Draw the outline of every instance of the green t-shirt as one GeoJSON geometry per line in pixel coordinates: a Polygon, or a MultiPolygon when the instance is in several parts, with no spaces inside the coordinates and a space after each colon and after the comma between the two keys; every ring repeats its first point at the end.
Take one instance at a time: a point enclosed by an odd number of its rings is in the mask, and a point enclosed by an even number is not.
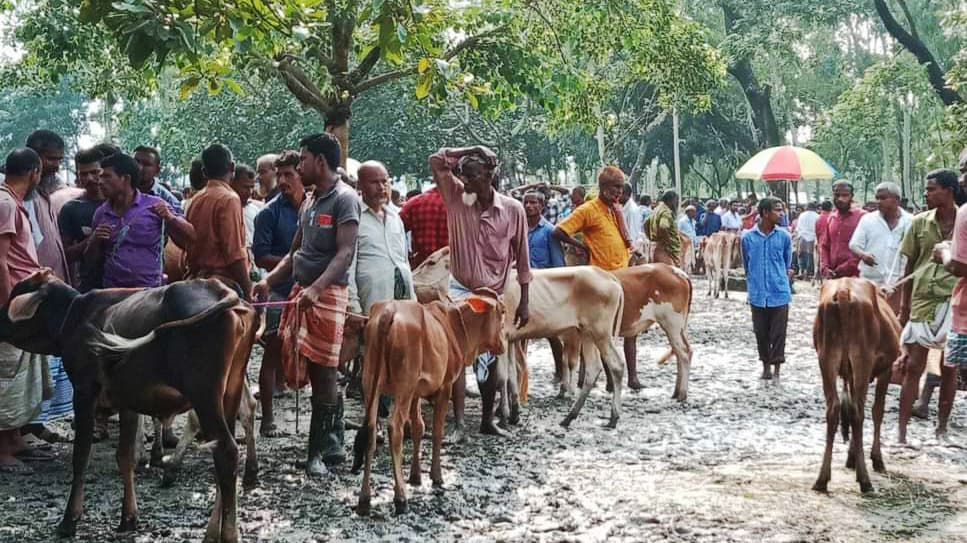
{"type": "Polygon", "coordinates": [[[900,249],[901,253],[914,263],[910,318],[911,322],[934,322],[937,307],[950,299],[953,289],[957,282],[958,278],[944,270],[942,265],[933,262],[932,254],[935,245],[944,240],[941,234],[939,224],[936,219],[934,209],[915,216],[903,239],[900,249]]]}

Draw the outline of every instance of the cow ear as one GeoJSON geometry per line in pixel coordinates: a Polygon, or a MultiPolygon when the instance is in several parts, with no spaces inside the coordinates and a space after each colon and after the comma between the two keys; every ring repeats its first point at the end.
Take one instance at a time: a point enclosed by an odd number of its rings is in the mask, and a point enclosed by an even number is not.
{"type": "Polygon", "coordinates": [[[30,293],[24,294],[17,296],[10,301],[8,307],[8,314],[11,322],[17,322],[31,319],[46,297],[38,291],[30,293]]]}
{"type": "Polygon", "coordinates": [[[480,314],[485,313],[494,305],[486,299],[476,296],[471,296],[465,299],[467,304],[474,313],[480,314]]]}

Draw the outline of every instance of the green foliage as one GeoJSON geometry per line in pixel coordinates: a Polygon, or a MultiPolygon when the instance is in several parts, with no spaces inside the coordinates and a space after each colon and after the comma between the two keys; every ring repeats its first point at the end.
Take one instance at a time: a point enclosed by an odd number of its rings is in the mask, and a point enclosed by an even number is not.
{"type": "Polygon", "coordinates": [[[0,156],[5,156],[11,150],[24,144],[27,136],[33,131],[40,128],[50,129],[61,135],[68,143],[69,147],[74,147],[79,136],[87,126],[86,109],[86,99],[81,95],[70,90],[65,82],[56,88],[49,91],[37,91],[25,88],[9,88],[0,93],[0,156]]]}

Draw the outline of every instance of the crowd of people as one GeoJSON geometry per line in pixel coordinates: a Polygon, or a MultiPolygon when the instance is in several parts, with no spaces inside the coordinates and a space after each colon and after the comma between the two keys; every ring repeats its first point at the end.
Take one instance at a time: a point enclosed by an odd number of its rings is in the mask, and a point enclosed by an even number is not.
{"type": "MultiPolygon", "coordinates": [[[[833,184],[831,200],[789,210],[778,198],[699,201],[668,190],[656,198],[636,195],[619,167],[603,167],[592,190],[534,184],[499,192],[497,156],[484,147],[442,149],[428,159],[434,187],[402,196],[391,188],[391,173],[381,162],[364,161],[352,177],[343,169],[339,141],[324,133],[305,136],[296,148],[259,157],[254,168],[237,162],[228,146],[216,143],[204,148],[189,170],[190,187],[181,193],[160,182],[161,154],[155,147],[139,146],[129,154],[108,142],[78,151],[73,158],[76,186],[67,186],[59,176],[66,143],[52,131],[38,130],[6,157],[0,193],[0,305],[6,306],[16,283],[44,268],[81,292],[102,288],[151,288],[184,278],[218,278],[249,300],[267,302],[261,339],[264,349],[259,376],[262,437],[282,436],[274,416],[273,399],[282,382],[311,385],[311,417],[306,470],[317,477],[345,459],[343,399],[338,369],[343,335],[347,327],[361,327],[369,308],[379,301],[414,299],[413,271],[439,248],[451,248],[449,295],[455,301],[484,286],[502,294],[513,269],[522,292],[513,319],[520,326],[529,320],[528,289],[532,270],[565,266],[567,250],[586,257],[590,264],[609,271],[629,266],[629,250],[641,235],[654,242],[652,261],[680,266],[680,233],[690,239],[696,251],[717,232],[740,236],[753,324],[764,378],[776,377],[785,358],[784,346],[793,277],[862,277],[886,287],[912,276],[890,301],[904,326],[904,354],[895,367],[902,380],[900,440],[911,413],[924,416],[935,381],[929,378],[915,410],[913,404],[930,349],[948,349],[941,376],[939,433],[945,430],[957,383],[956,368],[967,363],[967,302],[961,301],[967,266],[967,211],[957,210],[964,196],[956,173],[940,169],[926,176],[926,211],[914,216],[904,209],[899,188],[891,182],[876,186],[876,200],[864,210],[855,205],[853,187],[844,181],[833,184]],[[934,247],[953,239],[949,252],[934,247]]],[[[0,472],[30,473],[30,462],[52,461],[49,443],[69,440],[48,427],[48,422],[71,414],[72,386],[60,360],[0,344],[0,472]]],[[[496,389],[495,355],[483,354],[473,364],[483,403],[481,433],[503,434],[493,418],[496,389]]],[[[452,392],[456,437],[464,432],[465,379],[458,379],[452,392]]],[[[630,389],[638,389],[635,337],[623,341],[630,389]]],[[[96,413],[96,437],[107,437],[108,405],[96,413]]],[[[560,367],[562,345],[550,338],[556,364],[560,367]]],[[[163,437],[170,447],[176,437],[167,431],[163,437]]]]}

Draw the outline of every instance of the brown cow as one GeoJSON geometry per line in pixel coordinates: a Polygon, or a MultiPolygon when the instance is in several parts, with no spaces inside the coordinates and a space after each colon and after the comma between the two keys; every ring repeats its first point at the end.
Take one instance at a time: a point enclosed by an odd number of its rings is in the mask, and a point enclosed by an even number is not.
{"type": "MultiPolygon", "coordinates": [[[[649,240],[643,233],[632,243],[631,254],[629,261],[629,266],[635,266],[652,263],[655,247],[655,243],[649,240]]],[[[691,238],[684,233],[679,231],[680,246],[679,253],[679,260],[682,269],[688,273],[693,273],[696,265],[694,247],[691,238]]]]}
{"type": "Polygon", "coordinates": [[[446,300],[448,295],[448,283],[450,275],[450,247],[443,247],[433,253],[414,270],[412,275],[414,290],[419,302],[426,303],[436,300],[446,300]]]}
{"type": "MultiPolygon", "coordinates": [[[[70,497],[58,533],[72,537],[83,512],[84,481],[93,439],[94,409],[99,390],[106,389],[111,406],[119,409],[121,426],[117,457],[125,490],[119,531],[133,531],[137,524],[137,508],[134,491],[135,443],[140,424],[138,413],[165,419],[194,407],[206,440],[212,440],[216,476],[216,498],[204,540],[214,542],[237,543],[236,492],[238,450],[234,437],[234,427],[255,330],[255,311],[218,280],[193,280],[153,289],[117,289],[95,290],[82,295],[44,269],[15,285],[8,306],[0,310],[0,340],[29,352],[61,356],[74,389],[76,432],[73,451],[73,477],[70,497]]],[[[246,473],[255,468],[253,456],[246,461],[246,473]]]]}
{"type": "Polygon", "coordinates": [[[687,336],[687,325],[692,295],[692,286],[687,274],[680,269],[666,264],[659,263],[620,269],[612,272],[621,283],[624,295],[624,306],[619,335],[626,338],[634,337],[646,331],[657,322],[664,332],[672,348],[657,361],[663,365],[674,353],[679,364],[673,398],[682,401],[686,401],[692,351],[687,336]]]}
{"type": "Polygon", "coordinates": [[[743,265],[741,251],[741,239],[737,234],[730,232],[717,232],[706,239],[703,258],[709,283],[708,295],[718,299],[720,290],[724,288],[724,297],[728,300],[728,279],[731,269],[741,269],[743,265]]]}
{"type": "Polygon", "coordinates": [[[370,514],[371,493],[370,482],[372,460],[376,450],[376,427],[378,400],[381,395],[393,396],[395,400],[389,423],[389,437],[394,479],[394,501],[396,514],[405,513],[407,506],[402,470],[402,445],[404,426],[409,424],[414,445],[409,484],[421,485],[420,444],[425,427],[420,406],[422,398],[432,399],[434,410],[431,479],[435,487],[443,484],[440,454],[451,387],[477,355],[484,352],[504,354],[503,332],[504,306],[494,291],[487,289],[477,289],[472,296],[457,303],[433,302],[424,306],[413,300],[379,302],[372,307],[366,330],[367,343],[363,367],[363,386],[365,401],[365,428],[359,430],[355,439],[353,472],[357,471],[365,458],[365,468],[357,510],[360,515],[370,514]]]}
{"type": "Polygon", "coordinates": [[[877,379],[873,409],[874,434],[871,455],[874,471],[885,472],[880,445],[880,435],[886,391],[890,380],[892,363],[898,357],[900,350],[899,339],[900,325],[883,295],[872,282],[862,279],[844,278],[825,282],[820,291],[819,306],[813,332],[814,342],[818,357],[826,401],[826,420],[827,426],[826,445],[821,469],[813,490],[825,492],[830,478],[832,450],[837,424],[841,422],[844,439],[850,437],[850,426],[852,433],[846,466],[854,469],[862,492],[872,491],[863,453],[863,432],[864,408],[868,386],[873,379],[877,379]],[[837,378],[843,379],[843,393],[841,397],[837,394],[837,378]]]}

